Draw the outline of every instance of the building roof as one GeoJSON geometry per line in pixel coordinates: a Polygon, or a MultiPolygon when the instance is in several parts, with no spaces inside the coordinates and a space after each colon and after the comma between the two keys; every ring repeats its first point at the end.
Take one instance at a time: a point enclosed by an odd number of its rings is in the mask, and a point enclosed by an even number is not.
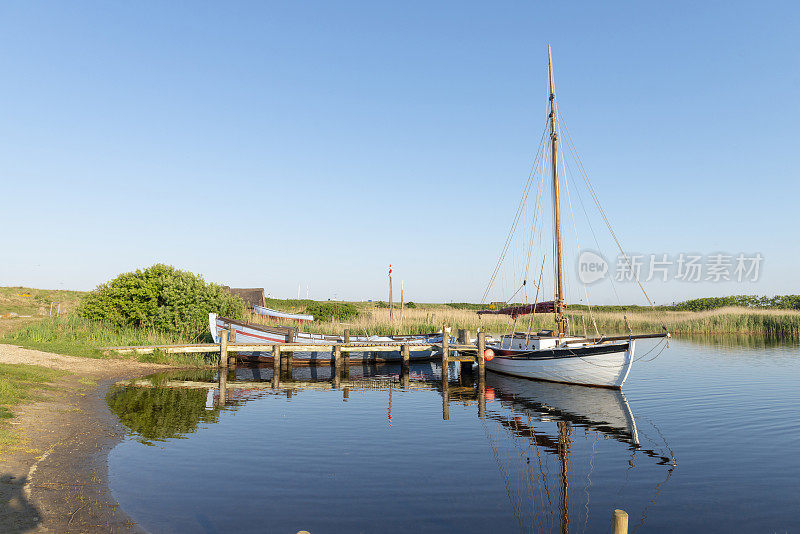
{"type": "Polygon", "coordinates": [[[222,286],[233,295],[241,297],[248,306],[249,307],[253,307],[254,305],[265,306],[264,288],[233,288],[226,286],[222,286]]]}

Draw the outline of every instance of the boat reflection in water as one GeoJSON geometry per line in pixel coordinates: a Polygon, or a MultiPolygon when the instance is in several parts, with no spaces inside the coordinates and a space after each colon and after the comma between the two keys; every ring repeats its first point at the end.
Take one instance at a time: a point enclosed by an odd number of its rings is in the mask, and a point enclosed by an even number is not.
{"type": "MultiPolygon", "coordinates": [[[[397,364],[355,364],[339,375],[331,367],[295,367],[274,377],[272,367],[240,366],[222,373],[210,370],[171,373],[117,384],[108,394],[108,405],[144,444],[184,436],[218,420],[224,411],[236,410],[253,400],[270,396],[302,395],[304,390],[339,391],[344,402],[353,391],[386,390],[389,420],[391,416],[392,390],[425,390],[438,392],[442,399],[442,417],[448,421],[451,402],[475,408],[521,531],[570,531],[590,531],[590,494],[594,489],[591,505],[595,510],[610,510],[621,505],[619,491],[614,491],[613,483],[628,484],[640,503],[627,505],[632,527],[645,522],[647,511],[677,464],[659,430],[650,422],[643,433],[622,391],[543,382],[489,373],[483,381],[469,367],[453,361],[444,374],[439,362],[424,362],[404,368],[397,364]],[[631,470],[641,465],[645,470],[633,483],[631,470]],[[591,476],[600,470],[604,475],[594,482],[591,476]]],[[[596,516],[591,525],[598,525],[596,516]]]]}
{"type": "MultiPolygon", "coordinates": [[[[522,379],[488,372],[486,379],[486,392],[496,401],[487,412],[486,418],[499,424],[484,426],[493,453],[505,482],[508,496],[523,531],[570,531],[570,518],[581,520],[577,530],[585,530],[588,522],[591,476],[594,469],[598,442],[603,439],[605,445],[610,441],[623,446],[605,456],[615,455],[621,460],[625,459],[622,453],[627,453],[627,462],[617,460],[616,465],[602,465],[605,470],[616,468],[626,472],[636,466],[636,455],[651,458],[655,465],[664,466],[664,478],[657,484],[649,504],[654,502],[664,482],[668,480],[677,463],[665,440],[643,446],[633,413],[623,393],[615,389],[588,387],[522,379]],[[570,487],[578,478],[569,471],[576,469],[574,454],[587,462],[586,477],[577,489],[570,487]],[[577,513],[569,509],[580,497],[584,500],[577,513]],[[581,437],[585,446],[577,450],[581,437]]],[[[643,524],[646,517],[646,505],[638,524],[643,524]]]]}

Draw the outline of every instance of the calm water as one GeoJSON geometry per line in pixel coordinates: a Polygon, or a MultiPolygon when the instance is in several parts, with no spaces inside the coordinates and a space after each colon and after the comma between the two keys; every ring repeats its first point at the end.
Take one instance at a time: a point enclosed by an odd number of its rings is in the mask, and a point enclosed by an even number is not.
{"type": "Polygon", "coordinates": [[[669,350],[649,362],[655,351],[636,363],[622,394],[611,391],[545,384],[486,373],[484,417],[476,383],[453,364],[444,388],[439,364],[413,364],[406,388],[398,366],[352,366],[350,380],[331,390],[329,368],[299,368],[275,390],[270,387],[272,368],[239,368],[221,407],[213,372],[153,376],[154,387],[120,386],[109,393],[109,406],[131,430],[129,437],[115,448],[109,457],[111,490],[125,511],[150,532],[362,532],[552,532],[567,526],[571,532],[606,532],[614,507],[628,511],[632,531],[781,532],[800,530],[800,349],[795,345],[673,341],[669,350]]]}

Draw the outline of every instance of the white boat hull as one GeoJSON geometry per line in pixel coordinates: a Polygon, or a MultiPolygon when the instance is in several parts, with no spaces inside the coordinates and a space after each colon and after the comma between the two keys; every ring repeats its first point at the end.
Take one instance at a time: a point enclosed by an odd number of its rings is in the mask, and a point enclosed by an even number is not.
{"type": "MultiPolygon", "coordinates": [[[[219,343],[219,331],[228,330],[234,334],[237,343],[256,345],[260,344],[271,345],[288,342],[288,335],[279,331],[285,327],[271,327],[259,325],[249,325],[239,322],[234,322],[211,313],[209,317],[209,327],[214,343],[219,343]]],[[[433,355],[434,351],[430,349],[417,349],[415,345],[427,345],[442,341],[442,335],[433,334],[429,336],[412,337],[399,343],[409,345],[411,359],[430,359],[433,355]]],[[[293,338],[293,342],[304,345],[330,345],[336,343],[343,343],[341,336],[335,336],[302,332],[296,332],[293,338]]],[[[402,357],[399,351],[372,353],[368,351],[347,353],[349,357],[354,360],[400,361],[402,357]]],[[[324,362],[332,360],[333,356],[331,350],[323,350],[318,352],[295,352],[295,359],[324,362]]],[[[391,337],[379,336],[351,336],[350,341],[354,343],[378,343],[383,342],[395,344],[399,342],[391,337]]],[[[270,351],[272,347],[265,347],[265,352],[270,351]]]]}
{"type": "Polygon", "coordinates": [[[616,388],[621,388],[630,371],[635,349],[635,341],[631,339],[629,343],[614,346],[620,347],[619,351],[577,356],[536,359],[527,359],[496,356],[491,360],[486,362],[486,368],[493,371],[524,378],[571,384],[616,388]]]}

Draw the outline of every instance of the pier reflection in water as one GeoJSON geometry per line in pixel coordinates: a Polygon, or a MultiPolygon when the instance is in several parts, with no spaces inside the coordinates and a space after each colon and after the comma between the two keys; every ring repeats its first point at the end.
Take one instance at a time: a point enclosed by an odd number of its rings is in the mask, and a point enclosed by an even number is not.
{"type": "Polygon", "coordinates": [[[227,372],[205,371],[170,373],[116,385],[108,395],[108,405],[132,431],[131,438],[112,453],[112,488],[126,511],[153,532],[216,528],[220,531],[257,531],[266,520],[277,531],[391,531],[436,529],[475,531],[486,529],[546,532],[591,531],[606,527],[613,507],[626,506],[634,526],[676,465],[665,440],[643,440],[627,400],[619,391],[536,382],[488,373],[484,382],[459,362],[451,363],[444,374],[438,362],[401,365],[381,364],[351,365],[345,376],[328,367],[297,367],[276,377],[271,367],[238,367],[227,372]],[[432,409],[438,396],[442,402],[440,418],[432,409]],[[627,496],[625,486],[636,493],[627,496]]]}

